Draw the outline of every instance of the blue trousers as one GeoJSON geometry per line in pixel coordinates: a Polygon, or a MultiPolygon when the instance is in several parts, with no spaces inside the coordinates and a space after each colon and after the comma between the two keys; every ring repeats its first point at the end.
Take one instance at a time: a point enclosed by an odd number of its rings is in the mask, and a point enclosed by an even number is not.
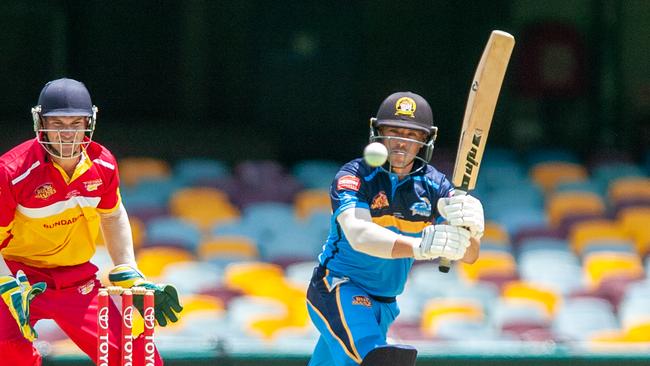
{"type": "Polygon", "coordinates": [[[386,344],[386,332],[399,313],[399,309],[395,301],[374,298],[348,279],[333,274],[323,267],[317,267],[314,272],[307,294],[307,306],[312,321],[321,334],[308,366],[351,366],[360,364],[366,354],[375,348],[386,344]]]}

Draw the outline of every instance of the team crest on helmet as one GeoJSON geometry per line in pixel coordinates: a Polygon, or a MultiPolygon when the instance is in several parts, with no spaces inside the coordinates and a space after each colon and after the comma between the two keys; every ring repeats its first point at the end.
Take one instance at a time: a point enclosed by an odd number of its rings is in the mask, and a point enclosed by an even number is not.
{"type": "Polygon", "coordinates": [[[389,205],[388,199],[384,191],[380,191],[373,199],[371,205],[371,209],[374,210],[385,208],[390,206],[389,205]]]}
{"type": "Polygon", "coordinates": [[[432,212],[432,208],[429,200],[425,197],[421,197],[421,201],[419,202],[414,203],[410,208],[412,215],[414,216],[418,215],[428,217],[430,216],[432,212]]]}
{"type": "Polygon", "coordinates": [[[56,193],[56,190],[51,183],[45,183],[37,188],[34,192],[35,197],[43,200],[47,199],[51,196],[56,193]]]}
{"type": "Polygon", "coordinates": [[[408,97],[403,97],[398,99],[395,105],[396,110],[395,115],[404,115],[413,118],[415,117],[414,114],[416,110],[417,106],[415,102],[412,98],[408,97]]]}

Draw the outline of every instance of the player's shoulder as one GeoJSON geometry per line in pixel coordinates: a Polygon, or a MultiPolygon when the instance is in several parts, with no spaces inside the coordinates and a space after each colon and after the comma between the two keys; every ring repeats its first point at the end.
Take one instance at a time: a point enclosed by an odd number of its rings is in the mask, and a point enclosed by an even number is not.
{"type": "Polygon", "coordinates": [[[0,168],[10,177],[14,178],[30,170],[36,168],[39,164],[37,163],[43,163],[45,156],[45,152],[36,139],[30,139],[14,147],[0,156],[0,168]]]}
{"type": "Polygon", "coordinates": [[[115,170],[117,166],[117,162],[116,159],[109,149],[99,143],[93,140],[88,146],[86,150],[88,156],[93,162],[111,170],[115,170]]]}
{"type": "Polygon", "coordinates": [[[364,177],[372,173],[376,168],[373,168],[366,164],[363,158],[358,158],[350,161],[344,164],[339,170],[337,176],[350,175],[354,175],[360,177],[364,177]]]}
{"type": "Polygon", "coordinates": [[[438,188],[443,185],[448,184],[448,180],[445,174],[430,164],[427,164],[420,174],[423,176],[425,181],[432,185],[436,188],[438,188]]]}

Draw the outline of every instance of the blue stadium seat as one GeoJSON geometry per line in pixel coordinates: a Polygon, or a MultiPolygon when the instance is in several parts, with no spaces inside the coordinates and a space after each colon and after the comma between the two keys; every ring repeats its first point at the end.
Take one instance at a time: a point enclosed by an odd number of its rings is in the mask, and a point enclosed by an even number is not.
{"type": "Polygon", "coordinates": [[[177,161],[174,165],[173,172],[176,180],[177,180],[188,186],[200,185],[219,179],[228,177],[230,173],[228,168],[224,162],[215,159],[205,158],[188,158],[177,161]]]}
{"type": "Polygon", "coordinates": [[[182,262],[172,263],[166,266],[160,277],[161,281],[165,283],[171,283],[175,285],[179,292],[185,296],[193,294],[197,294],[203,291],[208,291],[209,289],[219,287],[223,281],[223,271],[218,267],[205,262],[193,261],[195,262],[182,262]]]}
{"type": "Polygon", "coordinates": [[[154,218],[147,223],[147,233],[145,246],[154,244],[157,245],[170,245],[181,246],[194,252],[201,240],[201,232],[196,226],[183,220],[171,217],[154,218]]]}
{"type": "Polygon", "coordinates": [[[580,159],[576,153],[566,149],[558,148],[541,148],[532,151],[527,154],[526,162],[528,166],[533,166],[539,163],[550,162],[559,162],[580,163],[580,159]]]}
{"type": "Polygon", "coordinates": [[[552,328],[557,338],[563,340],[582,341],[587,340],[596,333],[602,331],[616,330],[620,328],[612,306],[609,302],[603,299],[586,297],[582,298],[573,298],[565,299],[553,321],[552,328]]]}
{"type": "Polygon", "coordinates": [[[307,189],[329,189],[333,179],[340,167],[340,164],[333,161],[321,160],[305,160],[299,162],[293,167],[292,172],[293,176],[307,189]]]}

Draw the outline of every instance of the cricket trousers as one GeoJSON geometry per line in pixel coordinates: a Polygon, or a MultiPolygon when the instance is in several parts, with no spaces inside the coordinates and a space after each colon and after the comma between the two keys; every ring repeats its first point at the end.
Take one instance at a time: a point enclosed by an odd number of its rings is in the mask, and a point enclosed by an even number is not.
{"type": "MultiPolygon", "coordinates": [[[[32,326],[42,319],[52,319],[79,348],[90,357],[95,364],[103,364],[105,360],[99,363],[97,359],[97,324],[98,290],[101,286],[96,276],[97,267],[89,262],[74,266],[51,268],[37,268],[13,261],[6,261],[13,274],[22,269],[27,276],[30,283],[44,282],[48,285],[45,292],[35,297],[30,306],[31,320],[32,326]]],[[[41,356],[31,342],[24,338],[6,305],[3,301],[0,305],[0,366],[24,366],[41,365],[41,356]]],[[[120,361],[121,314],[112,299],[109,303],[109,365],[118,365],[120,361]]],[[[157,349],[153,361],[144,362],[144,341],[141,336],[133,340],[133,366],[164,365],[157,349]]]]}

